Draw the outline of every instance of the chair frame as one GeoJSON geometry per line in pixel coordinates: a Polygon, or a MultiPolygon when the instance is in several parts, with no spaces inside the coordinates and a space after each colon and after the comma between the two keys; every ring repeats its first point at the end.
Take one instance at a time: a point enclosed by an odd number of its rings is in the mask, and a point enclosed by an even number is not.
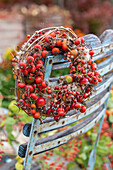
{"type": "MultiPolygon", "coordinates": [[[[23,130],[23,134],[28,137],[29,137],[29,139],[28,143],[23,144],[19,146],[19,150],[18,152],[19,156],[24,157],[25,157],[23,168],[23,170],[30,170],[32,161],[32,158],[34,154],[38,154],[49,150],[57,147],[82,134],[86,132],[90,129],[100,120],[100,123],[98,132],[94,148],[90,154],[88,164],[87,170],[93,170],[96,158],[96,149],[99,139],[100,133],[102,126],[108,99],[109,97],[111,87],[113,80],[113,70],[112,72],[113,66],[113,30],[107,30],[103,32],[99,39],[96,35],[90,34],[89,34],[85,36],[84,37],[86,44],[90,45],[91,47],[95,52],[95,54],[93,58],[94,61],[107,57],[107,59],[98,64],[98,70],[102,77],[103,75],[103,81],[100,83],[95,87],[95,91],[90,98],[91,100],[87,102],[86,107],[87,105],[87,110],[84,114],[78,113],[77,114],[75,110],[70,111],[65,118],[61,119],[59,122],[55,122],[53,118],[47,118],[43,121],[42,125],[39,119],[34,119],[33,117],[33,121],[24,125],[23,130]],[[40,139],[37,142],[37,134],[45,133],[49,131],[55,130],[73,123],[79,121],[79,120],[83,120],[72,127],[65,130],[54,135],[50,136],[40,139]]],[[[51,71],[54,70],[63,68],[67,68],[69,65],[69,61],[64,63],[63,56],[58,55],[60,56],[52,57],[54,56],[48,56],[45,61],[46,72],[45,73],[45,80],[49,82],[50,85],[56,85],[57,79],[59,78],[50,78],[51,71]]]]}

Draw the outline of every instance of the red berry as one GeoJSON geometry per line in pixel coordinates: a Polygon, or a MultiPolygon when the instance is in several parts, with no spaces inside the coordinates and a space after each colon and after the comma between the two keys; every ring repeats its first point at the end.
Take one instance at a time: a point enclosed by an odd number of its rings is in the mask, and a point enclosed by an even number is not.
{"type": "Polygon", "coordinates": [[[97,76],[99,75],[99,72],[97,71],[95,71],[94,75],[97,76]]]}
{"type": "Polygon", "coordinates": [[[33,115],[33,119],[34,118],[36,119],[40,117],[40,113],[39,112],[35,112],[33,115]]]}
{"type": "Polygon", "coordinates": [[[34,90],[32,85],[26,85],[25,90],[27,90],[25,91],[30,90],[30,93],[34,91],[32,90],[34,90]]]}
{"type": "Polygon", "coordinates": [[[81,108],[81,104],[79,103],[75,103],[74,107],[75,109],[80,108],[81,108]]]}
{"type": "Polygon", "coordinates": [[[51,31],[50,36],[54,38],[56,36],[55,32],[52,32],[51,31]]]}
{"type": "Polygon", "coordinates": [[[78,39],[76,39],[74,43],[76,44],[74,45],[79,45],[81,41],[79,37],[78,39]]]}
{"type": "Polygon", "coordinates": [[[27,59],[28,64],[29,63],[33,63],[34,59],[32,56],[28,56],[27,59]]]}
{"type": "Polygon", "coordinates": [[[53,48],[52,51],[53,54],[55,55],[59,54],[59,48],[53,48]]]}
{"type": "Polygon", "coordinates": [[[54,120],[58,122],[60,119],[60,117],[58,116],[54,116],[54,120]]]}
{"type": "Polygon", "coordinates": [[[57,46],[61,46],[62,44],[62,40],[57,40],[56,45],[57,46]]]}
{"type": "Polygon", "coordinates": [[[78,82],[81,84],[88,84],[88,79],[86,79],[85,77],[78,82]]]}
{"type": "Polygon", "coordinates": [[[39,58],[41,58],[41,55],[38,53],[34,53],[33,57],[34,59],[39,58]]]}
{"type": "Polygon", "coordinates": [[[58,112],[58,115],[61,116],[65,115],[65,112],[61,110],[61,111],[58,112]]]}
{"type": "Polygon", "coordinates": [[[45,37],[45,40],[48,44],[50,41],[50,35],[49,35],[45,37]]]}
{"type": "Polygon", "coordinates": [[[41,64],[37,64],[36,67],[37,70],[40,70],[38,69],[44,66],[41,64]]]}
{"type": "Polygon", "coordinates": [[[44,52],[43,50],[41,54],[43,58],[46,58],[48,55],[48,51],[44,50],[44,52]]]}
{"type": "Polygon", "coordinates": [[[26,66],[24,62],[20,62],[22,63],[19,63],[19,68],[23,70],[27,67],[26,66]]]}
{"type": "Polygon", "coordinates": [[[92,59],[89,59],[88,62],[90,65],[94,62],[93,61],[92,59]]]}
{"type": "Polygon", "coordinates": [[[100,77],[97,78],[99,83],[100,82],[102,81],[102,78],[100,77]]]}
{"type": "Polygon", "coordinates": [[[42,60],[38,60],[37,63],[38,64],[42,64],[43,66],[43,61],[42,60]]]}
{"type": "Polygon", "coordinates": [[[27,35],[27,38],[30,38],[30,35],[27,35]]]}
{"type": "Polygon", "coordinates": [[[52,112],[50,107],[47,111],[47,113],[49,116],[51,112],[52,112]]]}
{"type": "Polygon", "coordinates": [[[23,88],[25,87],[25,84],[23,83],[18,83],[18,87],[23,88]]]}
{"type": "Polygon", "coordinates": [[[80,112],[83,113],[86,111],[86,107],[85,106],[81,106],[80,112]]]}
{"type": "Polygon", "coordinates": [[[31,99],[36,100],[37,99],[37,95],[35,93],[31,93],[30,95],[31,99]]]}
{"type": "Polygon", "coordinates": [[[90,50],[89,52],[89,56],[90,54],[91,56],[95,54],[94,50],[90,50]]]}
{"type": "Polygon", "coordinates": [[[41,50],[41,46],[37,44],[33,46],[35,47],[33,48],[41,50]]]}
{"type": "Polygon", "coordinates": [[[83,37],[80,37],[81,44],[82,43],[85,41],[83,37]]]}
{"type": "Polygon", "coordinates": [[[96,66],[97,68],[96,63],[93,63],[91,66],[92,71],[93,70],[96,70],[96,66]]]}
{"type": "Polygon", "coordinates": [[[37,106],[40,107],[44,106],[45,104],[45,99],[43,97],[39,97],[36,101],[37,106]]]}
{"type": "Polygon", "coordinates": [[[20,104],[25,105],[25,101],[22,99],[20,99],[19,102],[20,104]]]}
{"type": "Polygon", "coordinates": [[[48,87],[47,86],[47,82],[48,81],[44,80],[41,82],[41,86],[44,88],[48,87]]]}
{"type": "Polygon", "coordinates": [[[65,51],[68,51],[68,47],[64,42],[62,45],[62,49],[65,51]]]}
{"type": "Polygon", "coordinates": [[[42,78],[40,77],[36,77],[35,83],[36,82],[37,84],[41,84],[42,78]]]}

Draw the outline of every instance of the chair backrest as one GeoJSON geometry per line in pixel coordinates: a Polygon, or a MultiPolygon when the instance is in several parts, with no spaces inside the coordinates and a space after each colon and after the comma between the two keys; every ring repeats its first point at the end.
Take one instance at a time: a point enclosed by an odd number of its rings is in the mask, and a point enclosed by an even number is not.
{"type": "MultiPolygon", "coordinates": [[[[60,128],[71,124],[80,120],[82,120],[75,125],[63,131],[59,132],[54,135],[49,136],[44,138],[38,139],[35,144],[34,150],[32,154],[38,154],[54,148],[59,146],[80,135],[86,132],[94,126],[100,119],[104,114],[105,113],[107,101],[109,97],[110,92],[110,88],[113,81],[113,70],[112,72],[113,66],[113,30],[106,30],[99,38],[95,35],[91,34],[84,36],[85,42],[86,42],[88,47],[90,46],[95,52],[93,59],[98,65],[98,70],[102,77],[103,77],[103,81],[96,86],[95,85],[95,90],[90,99],[92,99],[86,102],[87,110],[85,113],[80,113],[73,110],[69,112],[68,113],[65,118],[62,118],[59,122],[55,122],[53,118],[47,118],[43,120],[43,124],[40,124],[40,123],[39,119],[38,121],[34,119],[33,122],[28,123],[24,125],[23,130],[23,134],[28,137],[32,138],[32,136],[33,136],[37,137],[37,133],[40,134],[55,130],[60,128]],[[30,133],[34,133],[33,132],[35,133],[31,135],[30,133]],[[100,60],[99,62],[97,61],[100,60]],[[38,130],[37,128],[38,125],[38,130]]],[[[49,83],[49,84],[53,86],[56,85],[58,78],[52,78],[50,77],[52,70],[56,70],[64,68],[68,68],[69,64],[70,63],[63,59],[63,56],[58,56],[54,57],[51,55],[46,58],[45,62],[46,70],[45,74],[45,78],[49,83]]],[[[21,145],[20,144],[18,153],[20,157],[25,157],[26,152],[28,143],[26,143],[21,145]]],[[[29,141],[34,143],[34,140],[29,141]]]]}

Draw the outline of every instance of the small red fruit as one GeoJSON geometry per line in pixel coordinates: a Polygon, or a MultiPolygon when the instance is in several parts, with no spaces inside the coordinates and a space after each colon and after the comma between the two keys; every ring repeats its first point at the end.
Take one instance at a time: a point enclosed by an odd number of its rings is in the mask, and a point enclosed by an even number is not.
{"type": "Polygon", "coordinates": [[[27,90],[25,91],[30,90],[30,93],[33,92],[34,89],[33,89],[32,85],[26,85],[25,90],[27,90]]]}
{"type": "Polygon", "coordinates": [[[30,96],[31,99],[36,100],[37,99],[37,95],[35,93],[31,93],[30,96]]]}
{"type": "Polygon", "coordinates": [[[58,116],[54,116],[54,120],[58,122],[60,119],[60,117],[58,116]]]}
{"type": "Polygon", "coordinates": [[[43,58],[46,58],[48,55],[49,54],[48,51],[44,50],[44,52],[43,50],[41,54],[43,58]]]}
{"type": "Polygon", "coordinates": [[[18,83],[18,87],[23,88],[25,87],[25,84],[23,83],[18,83]]]}
{"type": "Polygon", "coordinates": [[[79,37],[78,39],[76,39],[74,43],[76,44],[74,45],[79,45],[81,41],[79,37]]]}
{"type": "Polygon", "coordinates": [[[96,70],[96,66],[97,68],[96,63],[93,63],[91,66],[92,71],[93,70],[96,70]]]}
{"type": "Polygon", "coordinates": [[[40,113],[39,112],[35,112],[37,113],[33,114],[33,118],[38,119],[40,117],[40,113]]]}
{"type": "Polygon", "coordinates": [[[55,55],[59,54],[59,48],[53,48],[52,51],[53,54],[55,55]]]}
{"type": "Polygon", "coordinates": [[[37,63],[38,64],[42,64],[43,66],[43,61],[42,60],[38,60],[37,63]]]}
{"type": "Polygon", "coordinates": [[[37,108],[36,107],[36,105],[35,104],[31,104],[30,108],[31,107],[33,109],[37,108]]]}
{"type": "Polygon", "coordinates": [[[56,36],[55,32],[52,32],[51,31],[50,36],[54,38],[56,36]]]}
{"type": "Polygon", "coordinates": [[[20,62],[22,63],[19,63],[19,68],[23,70],[27,67],[26,66],[24,62],[20,62]]]}
{"type": "Polygon", "coordinates": [[[37,70],[40,70],[38,69],[44,66],[41,64],[37,64],[36,67],[37,70]]]}
{"type": "Polygon", "coordinates": [[[80,38],[81,43],[85,43],[83,42],[85,41],[83,37],[80,37],[80,38]]]}
{"type": "Polygon", "coordinates": [[[45,104],[45,99],[43,97],[39,97],[36,101],[37,106],[40,107],[44,106],[45,104]]]}
{"type": "Polygon", "coordinates": [[[22,99],[20,99],[19,102],[20,104],[25,105],[25,101],[22,99]]]}
{"type": "Polygon", "coordinates": [[[36,82],[38,84],[40,84],[42,80],[42,78],[40,77],[36,77],[35,83],[36,82]]]}
{"type": "Polygon", "coordinates": [[[41,55],[38,53],[34,53],[33,57],[34,59],[39,58],[41,58],[41,55]]]}
{"type": "Polygon", "coordinates": [[[33,46],[35,47],[33,48],[41,50],[41,46],[37,44],[33,46]]]}
{"type": "Polygon", "coordinates": [[[85,77],[78,82],[81,84],[88,84],[88,79],[86,79],[85,77]]]}
{"type": "Polygon", "coordinates": [[[62,40],[57,40],[56,45],[57,46],[61,46],[62,44],[62,40]]]}
{"type": "Polygon", "coordinates": [[[28,56],[27,59],[28,64],[29,63],[33,63],[34,59],[32,56],[28,56]]]}
{"type": "Polygon", "coordinates": [[[75,109],[80,108],[81,108],[81,104],[79,103],[75,103],[74,107],[75,109]]]}
{"type": "Polygon", "coordinates": [[[47,82],[48,81],[44,80],[41,82],[41,86],[44,88],[48,87],[47,86],[47,82]]]}
{"type": "Polygon", "coordinates": [[[68,47],[64,42],[62,45],[62,49],[65,51],[68,51],[68,47]]]}
{"type": "Polygon", "coordinates": [[[90,50],[89,52],[89,56],[90,54],[91,56],[95,54],[94,50],[90,50]]]}
{"type": "Polygon", "coordinates": [[[86,111],[86,107],[85,106],[81,106],[80,112],[83,113],[86,111]]]}

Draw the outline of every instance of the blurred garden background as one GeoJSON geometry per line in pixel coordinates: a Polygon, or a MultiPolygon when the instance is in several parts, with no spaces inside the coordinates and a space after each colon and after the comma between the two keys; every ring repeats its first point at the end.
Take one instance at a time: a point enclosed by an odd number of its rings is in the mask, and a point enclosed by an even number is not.
{"type": "MultiPolygon", "coordinates": [[[[113,29],[113,0],[23,0],[0,0],[0,155],[0,170],[5,169],[6,162],[13,160],[11,166],[12,170],[15,168],[18,170],[22,170],[22,164],[23,160],[19,157],[16,157],[19,144],[23,143],[28,141],[28,139],[22,135],[22,130],[24,123],[32,121],[32,118],[28,117],[23,111],[19,111],[17,107],[13,104],[16,104],[14,92],[14,80],[15,78],[12,73],[12,66],[11,61],[14,54],[15,56],[15,50],[17,46],[21,47],[21,46],[26,40],[26,35],[29,34],[31,35],[35,31],[45,27],[56,26],[61,26],[72,28],[77,35],[81,37],[89,33],[95,34],[99,36],[107,29],[113,29]]],[[[35,156],[33,160],[35,168],[44,170],[49,169],[56,169],[60,170],[67,169],[72,170],[77,169],[77,170],[81,169],[85,170],[87,166],[89,154],[94,146],[94,142],[96,139],[99,123],[97,123],[95,127],[83,135],[58,148],[41,155],[35,156]]],[[[103,126],[101,131],[100,140],[97,149],[97,155],[96,159],[95,170],[102,170],[113,169],[113,88],[112,88],[104,120],[103,126]]]]}

